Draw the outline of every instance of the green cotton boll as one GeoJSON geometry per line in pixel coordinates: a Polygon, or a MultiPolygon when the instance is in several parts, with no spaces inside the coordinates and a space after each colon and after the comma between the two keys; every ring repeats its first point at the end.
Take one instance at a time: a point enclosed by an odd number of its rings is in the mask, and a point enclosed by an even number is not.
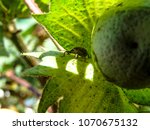
{"type": "Polygon", "coordinates": [[[122,87],[132,89],[138,89],[148,87],[150,86],[150,7],[140,6],[135,7],[117,8],[113,8],[106,11],[99,19],[94,29],[92,36],[93,58],[99,70],[101,71],[108,81],[112,82],[122,87]]]}

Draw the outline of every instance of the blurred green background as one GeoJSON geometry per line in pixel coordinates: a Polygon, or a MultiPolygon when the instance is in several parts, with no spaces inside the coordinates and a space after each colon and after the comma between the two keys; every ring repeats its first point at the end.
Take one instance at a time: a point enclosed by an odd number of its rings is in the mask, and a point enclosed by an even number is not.
{"type": "MultiPolygon", "coordinates": [[[[41,26],[37,24],[37,23],[31,16],[31,14],[24,1],[16,0],[12,0],[10,3],[10,0],[0,0],[0,108],[11,109],[18,112],[36,112],[38,104],[38,102],[44,86],[45,80],[40,81],[35,78],[22,77],[22,72],[26,69],[31,67],[35,65],[34,61],[38,62],[35,58],[33,61],[22,56],[21,53],[25,52],[38,51],[43,51],[51,49],[56,49],[56,48],[51,41],[47,36],[47,35],[41,26]]],[[[48,0],[35,1],[45,10],[42,11],[48,11],[48,0]]]]}

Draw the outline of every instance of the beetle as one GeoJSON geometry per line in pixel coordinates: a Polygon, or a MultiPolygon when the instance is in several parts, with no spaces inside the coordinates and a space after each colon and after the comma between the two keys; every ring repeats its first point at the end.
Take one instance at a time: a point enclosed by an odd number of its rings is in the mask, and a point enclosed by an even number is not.
{"type": "Polygon", "coordinates": [[[70,53],[75,54],[75,58],[78,58],[80,56],[84,58],[88,57],[89,59],[90,57],[86,49],[82,47],[76,47],[74,48],[69,51],[65,51],[64,54],[65,56],[66,52],[68,54],[72,54],[70,53]]]}

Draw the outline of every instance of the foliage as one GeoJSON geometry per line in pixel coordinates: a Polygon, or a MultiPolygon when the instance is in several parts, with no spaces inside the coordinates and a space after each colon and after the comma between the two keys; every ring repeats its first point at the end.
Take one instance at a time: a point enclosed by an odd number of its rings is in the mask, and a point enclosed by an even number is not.
{"type": "Polygon", "coordinates": [[[90,40],[92,30],[96,20],[101,14],[103,10],[105,3],[107,3],[107,6],[112,5],[113,2],[109,1],[105,1],[99,0],[95,1],[91,0],[90,1],[84,0],[82,1],[78,0],[68,1],[64,0],[61,0],[57,1],[51,1],[51,8],[50,12],[45,14],[39,15],[34,15],[34,19],[35,17],[41,24],[45,26],[48,30],[54,37],[63,47],[67,49],[71,49],[76,46],[86,47],[89,52],[90,52],[90,43],[91,45],[89,38],[90,40]]]}
{"type": "MultiPolygon", "coordinates": [[[[64,57],[64,52],[58,51],[49,44],[49,51],[42,52],[36,52],[39,48],[38,44],[35,43],[37,42],[35,39],[34,46],[34,50],[31,46],[31,53],[24,53],[22,57],[16,56],[14,61],[18,60],[18,58],[31,57],[36,57],[39,61],[38,65],[31,68],[27,70],[27,66],[22,63],[20,63],[23,67],[22,71],[25,70],[22,76],[39,77],[37,78],[43,77],[48,79],[45,85],[39,105],[38,112],[46,112],[48,107],[55,104],[57,107],[57,112],[140,112],[145,111],[144,107],[139,109],[139,106],[142,105],[149,106],[149,89],[137,90],[123,90],[119,87],[105,80],[103,76],[100,72],[96,70],[95,66],[91,57],[86,59],[82,57],[76,59],[74,54],[66,55],[64,57]]],[[[91,56],[91,37],[92,31],[95,25],[98,18],[102,15],[104,11],[113,6],[115,7],[122,3],[126,6],[133,4],[139,5],[142,3],[148,5],[145,1],[149,2],[149,0],[142,1],[140,0],[136,0],[135,2],[127,0],[122,1],[120,0],[56,0],[58,1],[52,0],[50,2],[50,12],[48,12],[48,0],[43,0],[41,1],[37,1],[42,11],[47,12],[43,14],[33,16],[39,23],[46,27],[50,34],[67,50],[69,50],[77,46],[81,47],[86,48],[90,56],[91,56]],[[44,4],[39,4],[42,2],[44,4]]],[[[26,39],[30,36],[31,40],[34,36],[32,34],[36,24],[32,24],[29,29],[22,32],[22,36],[24,41],[31,41],[26,39]]],[[[9,20],[7,20],[7,27],[10,19],[15,18],[15,16],[19,17],[22,11],[18,7],[19,11],[16,11],[16,15],[14,15],[13,10],[3,1],[4,6],[5,6],[12,11],[12,15],[10,10],[8,14],[11,15],[9,20]]],[[[28,12],[23,15],[24,16],[29,13],[26,5],[23,10],[28,12]]],[[[4,14],[0,12],[0,17],[4,14]]],[[[39,44],[44,46],[43,42],[39,44]]],[[[17,0],[13,0],[17,2],[15,3],[20,2],[17,0]]],[[[32,44],[26,44],[27,46],[32,44]]],[[[34,84],[32,78],[32,83],[34,84]]],[[[22,5],[22,2],[19,3],[22,5]]]]}
{"type": "Polygon", "coordinates": [[[5,108],[12,109],[19,112],[25,112],[29,109],[32,108],[33,111],[36,111],[37,103],[38,99],[31,90],[28,89],[23,85],[7,76],[7,72],[11,70],[15,73],[15,76],[21,79],[23,79],[32,84],[35,88],[40,94],[40,90],[41,86],[38,80],[34,78],[23,77],[22,78],[21,73],[30,66],[26,63],[25,58],[21,56],[21,52],[18,48],[18,44],[16,42],[17,40],[23,42],[27,48],[31,51],[39,49],[39,45],[45,44],[44,40],[41,40],[41,37],[36,35],[35,31],[36,31],[39,26],[37,26],[37,24],[33,18],[31,18],[30,12],[28,8],[22,0],[12,0],[11,2],[8,0],[0,0],[0,108],[5,108]],[[15,30],[19,32],[19,36],[17,35],[19,39],[20,40],[14,38],[13,30],[15,30]]]}
{"type": "Polygon", "coordinates": [[[25,75],[36,76],[53,76],[47,82],[40,102],[38,111],[41,112],[45,112],[49,106],[57,102],[59,103],[59,112],[135,112],[136,110],[133,106],[125,96],[121,89],[108,82],[104,79],[102,75],[101,75],[95,71],[92,64],[90,63],[91,61],[84,62],[83,59],[74,59],[73,56],[68,56],[62,57],[63,54],[61,54],[54,56],[48,55],[42,58],[40,65],[25,71],[24,73],[25,75]],[[62,98],[62,101],[57,101],[62,98]],[[57,63],[55,64],[49,64],[51,63],[57,63]]]}

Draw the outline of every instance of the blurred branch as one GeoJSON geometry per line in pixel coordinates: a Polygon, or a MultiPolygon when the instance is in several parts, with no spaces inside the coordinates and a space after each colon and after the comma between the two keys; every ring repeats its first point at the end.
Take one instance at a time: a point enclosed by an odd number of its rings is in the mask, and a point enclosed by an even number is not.
{"type": "MultiPolygon", "coordinates": [[[[17,30],[16,26],[14,22],[15,21],[11,21],[11,22],[8,26],[8,32],[7,37],[9,37],[13,42],[16,47],[20,53],[24,53],[29,52],[27,47],[22,38],[21,35],[19,35],[20,30],[17,30]]],[[[28,57],[24,56],[23,59],[27,64],[28,66],[33,67],[37,65],[38,65],[38,60],[36,58],[27,56],[28,57]]],[[[45,79],[43,78],[39,78],[41,77],[38,78],[40,82],[42,85],[45,84],[45,79]]]]}
{"type": "MultiPolygon", "coordinates": [[[[36,3],[35,4],[35,0],[24,0],[25,3],[32,12],[34,14],[43,14],[43,13],[36,3]]],[[[56,41],[44,26],[42,26],[44,30],[45,30],[49,37],[50,38],[57,48],[57,49],[61,51],[65,51],[65,49],[56,41]]]]}
{"type": "MultiPolygon", "coordinates": [[[[9,24],[8,29],[11,35],[10,36],[12,40],[16,47],[19,51],[20,52],[22,53],[29,52],[26,45],[25,44],[22,38],[19,34],[20,31],[16,29],[16,27],[14,21],[13,21],[9,24]]],[[[24,57],[25,61],[29,64],[28,65],[32,67],[37,65],[38,63],[36,59],[32,57],[24,57]]]]}
{"type": "Polygon", "coordinates": [[[35,2],[34,0],[24,0],[29,9],[35,14],[42,14],[42,12],[38,6],[35,2]]]}
{"type": "MultiPolygon", "coordinates": [[[[43,14],[43,13],[36,3],[35,4],[35,0],[24,0],[25,3],[32,12],[34,14],[43,14]]],[[[59,51],[65,51],[65,50],[53,37],[44,26],[42,26],[45,31],[49,37],[55,45],[59,51]]],[[[51,112],[57,112],[57,105],[53,104],[55,105],[52,105],[51,108],[50,106],[48,111],[51,112]]]]}
{"type": "Polygon", "coordinates": [[[18,83],[19,84],[20,84],[25,87],[33,93],[38,97],[42,96],[41,95],[30,83],[23,79],[19,77],[18,77],[14,74],[13,70],[8,70],[5,74],[6,77],[18,83]]]}

